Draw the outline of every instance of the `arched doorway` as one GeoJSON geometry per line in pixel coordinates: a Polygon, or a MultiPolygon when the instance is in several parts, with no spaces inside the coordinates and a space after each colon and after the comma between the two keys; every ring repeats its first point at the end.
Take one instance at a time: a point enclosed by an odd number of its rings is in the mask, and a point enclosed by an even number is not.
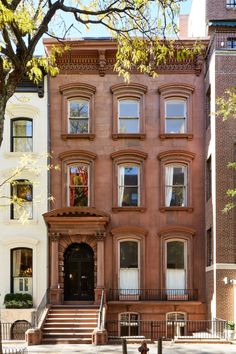
{"type": "Polygon", "coordinates": [[[64,301],[89,301],[94,300],[94,253],[92,248],[88,244],[84,243],[72,243],[66,250],[64,254],[64,301]]]}

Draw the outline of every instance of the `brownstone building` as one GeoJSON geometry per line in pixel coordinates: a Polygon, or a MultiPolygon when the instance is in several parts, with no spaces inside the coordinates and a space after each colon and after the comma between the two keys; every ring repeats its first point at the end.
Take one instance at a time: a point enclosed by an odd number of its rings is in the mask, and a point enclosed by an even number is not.
{"type": "MultiPolygon", "coordinates": [[[[60,168],[60,173],[51,171],[51,192],[55,199],[52,210],[44,215],[49,235],[49,273],[50,303],[55,304],[98,304],[104,288],[107,305],[106,320],[125,320],[127,333],[133,329],[126,324],[131,320],[205,319],[205,299],[204,202],[205,198],[204,177],[205,151],[204,74],[202,58],[190,59],[183,63],[174,62],[159,67],[159,77],[154,79],[137,73],[133,74],[128,85],[113,72],[116,44],[112,40],[92,40],[70,41],[71,51],[59,59],[60,75],[50,79],[50,110],[51,148],[60,168]]],[[[46,47],[49,51],[53,41],[45,40],[46,47]]],[[[185,44],[192,45],[195,41],[188,40],[185,44]]],[[[118,335],[125,329],[117,328],[118,335]]],[[[208,41],[202,41],[204,47],[208,41]]]]}

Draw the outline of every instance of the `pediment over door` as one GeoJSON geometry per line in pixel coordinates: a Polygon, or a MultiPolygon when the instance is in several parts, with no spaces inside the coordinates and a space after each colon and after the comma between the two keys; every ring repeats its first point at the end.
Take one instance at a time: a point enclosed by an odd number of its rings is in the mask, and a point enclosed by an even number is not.
{"type": "Polygon", "coordinates": [[[95,208],[79,207],[65,207],[63,208],[59,208],[43,214],[44,219],[49,228],[49,232],[57,232],[61,234],[66,234],[70,235],[77,234],[83,235],[81,234],[96,234],[100,231],[104,231],[106,227],[109,222],[110,218],[109,214],[106,213],[95,208]]]}

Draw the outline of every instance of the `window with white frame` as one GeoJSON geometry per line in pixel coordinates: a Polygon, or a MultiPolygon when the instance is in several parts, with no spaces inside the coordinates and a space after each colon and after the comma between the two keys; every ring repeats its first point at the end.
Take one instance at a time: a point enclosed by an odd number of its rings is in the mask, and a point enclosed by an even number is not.
{"type": "Polygon", "coordinates": [[[165,206],[169,207],[174,206],[179,206],[183,207],[187,206],[187,167],[186,165],[176,164],[169,164],[165,166],[165,206]]]}
{"type": "Polygon", "coordinates": [[[33,254],[32,249],[28,248],[17,248],[11,250],[11,258],[12,280],[11,284],[12,283],[11,287],[13,293],[17,293],[19,292],[24,293],[28,293],[32,294],[32,266],[33,254]]]}
{"type": "Polygon", "coordinates": [[[121,313],[120,316],[120,331],[119,336],[122,337],[131,337],[138,336],[139,334],[139,314],[137,313],[125,312],[127,313],[121,313]]]}
{"type": "Polygon", "coordinates": [[[32,119],[26,118],[17,118],[11,120],[11,152],[32,152],[33,150],[33,123],[32,119]]]}
{"type": "Polygon", "coordinates": [[[229,8],[236,8],[236,0],[226,0],[226,7],[229,8]]]}
{"type": "Polygon", "coordinates": [[[187,100],[175,98],[177,99],[167,99],[165,102],[165,133],[170,134],[181,134],[186,133],[186,128],[187,110],[186,101],[187,100]]]}
{"type": "Polygon", "coordinates": [[[80,134],[89,133],[90,128],[89,127],[89,114],[90,116],[89,109],[89,101],[85,99],[79,98],[77,99],[69,100],[68,102],[69,108],[68,106],[69,132],[71,134],[80,134]]]}
{"type": "Polygon", "coordinates": [[[186,289],[186,281],[187,283],[186,274],[186,241],[178,240],[168,240],[166,243],[166,288],[169,290],[168,295],[170,296],[170,300],[173,296],[173,300],[177,295],[184,295],[184,289],[186,289]]]}
{"type": "Polygon", "coordinates": [[[18,220],[22,218],[31,219],[33,218],[33,185],[28,180],[24,180],[22,179],[20,180],[14,180],[11,184],[11,219],[18,220]]]}
{"type": "Polygon", "coordinates": [[[125,165],[120,165],[118,168],[118,204],[120,207],[125,206],[139,206],[140,204],[140,166],[136,165],[129,164],[125,165]]]}
{"type": "Polygon", "coordinates": [[[90,202],[90,168],[89,164],[79,163],[77,164],[69,165],[68,168],[68,205],[71,206],[75,206],[79,207],[86,206],[84,207],[89,206],[90,202]]]}
{"type": "Polygon", "coordinates": [[[139,244],[137,241],[129,240],[119,241],[119,288],[124,291],[120,293],[127,295],[138,295],[134,290],[139,288],[139,244]]]}
{"type": "Polygon", "coordinates": [[[118,133],[139,133],[140,131],[140,101],[136,99],[120,99],[118,102],[118,133]]]}

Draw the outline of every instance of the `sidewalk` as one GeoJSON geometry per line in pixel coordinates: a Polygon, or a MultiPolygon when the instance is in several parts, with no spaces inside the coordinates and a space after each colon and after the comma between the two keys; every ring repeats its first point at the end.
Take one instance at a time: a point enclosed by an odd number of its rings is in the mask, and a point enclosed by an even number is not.
{"type": "MultiPolygon", "coordinates": [[[[49,345],[29,346],[27,349],[29,354],[37,354],[50,353],[55,354],[66,353],[73,354],[71,353],[92,354],[122,354],[122,345],[109,345],[99,346],[84,344],[77,344],[73,345],[63,344],[61,345],[49,345]]],[[[163,354],[219,354],[236,353],[236,346],[231,344],[177,344],[170,342],[163,342],[163,354]]],[[[127,344],[127,354],[138,354],[138,348],[141,344],[127,344]]],[[[157,343],[153,344],[148,344],[149,354],[157,354],[157,343]]],[[[24,346],[23,343],[16,346],[22,347],[24,346]]],[[[4,344],[4,347],[9,347],[9,344],[4,344]]]]}

